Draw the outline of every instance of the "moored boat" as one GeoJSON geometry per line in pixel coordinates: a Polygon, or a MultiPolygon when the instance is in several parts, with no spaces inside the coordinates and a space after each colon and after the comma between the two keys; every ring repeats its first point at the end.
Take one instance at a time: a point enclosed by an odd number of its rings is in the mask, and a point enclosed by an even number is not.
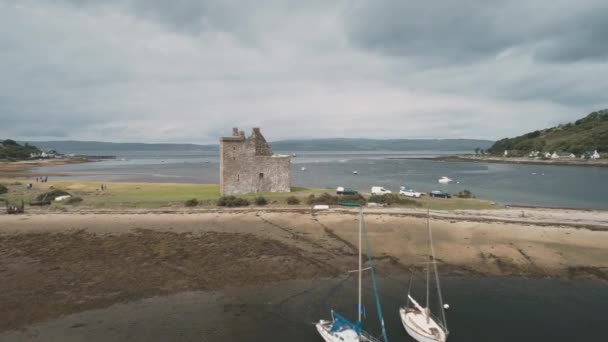
{"type": "Polygon", "coordinates": [[[410,283],[410,289],[408,289],[407,304],[399,309],[400,318],[407,333],[418,342],[445,342],[449,333],[444,310],[449,306],[443,304],[443,300],[439,280],[432,238],[432,233],[430,223],[429,213],[427,211],[427,228],[429,236],[429,246],[430,252],[426,275],[426,304],[424,308],[411,296],[411,280],[410,283]],[[432,314],[429,303],[430,291],[430,270],[432,264],[436,284],[441,318],[436,317],[432,314]]]}
{"type": "Polygon", "coordinates": [[[364,271],[362,267],[362,237],[364,228],[363,215],[363,210],[360,206],[359,219],[359,254],[358,281],[358,301],[357,308],[358,314],[357,321],[354,323],[333,310],[331,312],[332,320],[320,320],[315,325],[318,332],[326,342],[388,342],[384,321],[382,315],[382,311],[378,295],[374,269],[368,242],[366,237],[366,244],[369,267],[365,270],[370,270],[372,282],[378,315],[382,331],[383,340],[378,339],[362,329],[362,314],[363,310],[362,303],[362,272],[364,271]]]}

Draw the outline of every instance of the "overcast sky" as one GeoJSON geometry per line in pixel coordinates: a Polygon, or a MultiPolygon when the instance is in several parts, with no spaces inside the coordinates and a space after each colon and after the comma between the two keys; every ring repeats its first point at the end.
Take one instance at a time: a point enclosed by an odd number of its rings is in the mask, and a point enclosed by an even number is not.
{"type": "Polygon", "coordinates": [[[498,139],[577,119],[592,111],[608,107],[608,0],[445,1],[387,0],[351,1],[309,0],[282,1],[132,0],[0,0],[0,137],[27,140],[61,140],[70,139],[111,141],[215,143],[220,135],[230,135],[233,125],[249,131],[252,126],[260,126],[267,139],[342,137],[393,138],[479,138],[498,139]]]}

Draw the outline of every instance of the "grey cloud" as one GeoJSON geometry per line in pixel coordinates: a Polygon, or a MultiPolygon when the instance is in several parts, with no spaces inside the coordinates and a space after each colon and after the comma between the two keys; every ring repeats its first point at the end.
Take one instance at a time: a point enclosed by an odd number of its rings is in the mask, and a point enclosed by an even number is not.
{"type": "Polygon", "coordinates": [[[605,95],[608,91],[608,81],[599,77],[608,73],[605,45],[604,2],[578,3],[546,0],[495,2],[339,1],[250,1],[70,0],[49,2],[0,0],[0,22],[11,29],[0,32],[0,135],[21,139],[50,136],[72,139],[211,143],[234,127],[262,126],[269,139],[349,136],[377,138],[428,137],[499,138],[578,118],[590,111],[608,106],[605,95]]]}
{"type": "Polygon", "coordinates": [[[552,35],[547,34],[544,42],[542,42],[536,51],[536,55],[539,59],[554,62],[574,62],[584,60],[608,60],[608,2],[591,9],[582,15],[568,18],[562,22],[555,23],[555,33],[552,35]]]}
{"type": "Polygon", "coordinates": [[[248,0],[244,1],[230,0],[175,0],[171,1],[159,0],[110,0],[106,1],[86,0],[65,0],[69,3],[79,7],[97,11],[103,8],[117,8],[129,14],[142,19],[156,22],[171,30],[181,33],[196,36],[207,33],[211,34],[226,33],[236,38],[243,44],[251,46],[260,45],[266,30],[280,30],[283,21],[292,14],[303,11],[312,11],[332,7],[328,2],[321,0],[300,1],[296,0],[278,0],[260,1],[248,0]]]}
{"type": "Polygon", "coordinates": [[[605,59],[608,55],[608,23],[605,19],[608,15],[608,3],[594,0],[580,1],[481,1],[422,1],[381,0],[362,3],[349,14],[346,21],[350,40],[357,46],[384,54],[414,58],[422,56],[427,63],[475,62],[481,59],[494,58],[507,49],[520,48],[541,60],[556,62],[570,62],[588,59],[605,59]]]}

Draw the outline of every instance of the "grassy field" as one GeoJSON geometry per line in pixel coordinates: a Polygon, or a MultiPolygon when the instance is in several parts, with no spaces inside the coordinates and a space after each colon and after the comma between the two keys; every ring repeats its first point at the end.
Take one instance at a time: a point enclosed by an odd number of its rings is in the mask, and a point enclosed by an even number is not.
{"type": "Polygon", "coordinates": [[[440,198],[432,198],[428,196],[424,196],[420,198],[415,200],[423,205],[423,208],[427,208],[434,210],[475,210],[494,209],[498,209],[502,207],[491,201],[480,199],[448,198],[450,199],[440,198]]]}
{"type": "MultiPolygon", "coordinates": [[[[0,199],[4,199],[16,204],[23,200],[26,204],[33,200],[36,196],[50,189],[60,189],[66,191],[75,196],[83,198],[82,206],[101,208],[124,207],[137,207],[148,208],[182,206],[186,200],[196,199],[203,205],[214,205],[220,196],[220,188],[218,184],[190,184],[168,183],[132,183],[122,182],[104,183],[108,189],[101,191],[101,182],[81,181],[49,181],[45,183],[33,183],[32,189],[26,189],[27,182],[13,179],[0,179],[0,184],[6,184],[10,190],[7,194],[0,195],[0,199]]],[[[303,203],[310,194],[320,194],[330,190],[293,187],[291,193],[269,193],[249,194],[240,196],[251,200],[259,196],[265,197],[270,204],[274,201],[280,204],[285,204],[285,199],[290,196],[297,196],[303,203]]]]}
{"type": "MultiPolygon", "coordinates": [[[[132,183],[122,182],[104,183],[107,187],[106,191],[101,191],[101,182],[81,181],[50,181],[46,183],[33,183],[32,189],[26,189],[27,181],[11,179],[0,179],[0,184],[7,185],[10,191],[0,196],[0,200],[4,199],[14,204],[19,204],[22,200],[27,204],[40,194],[52,189],[59,189],[64,190],[75,196],[81,197],[83,201],[77,206],[96,208],[144,208],[183,207],[186,200],[197,199],[201,206],[215,206],[220,194],[219,184],[186,184],[164,183],[132,183]]],[[[478,199],[465,199],[455,198],[449,199],[425,197],[413,200],[421,204],[421,208],[428,208],[436,210],[477,209],[495,209],[500,207],[492,202],[478,199]]],[[[325,192],[333,194],[333,190],[329,189],[293,187],[291,193],[269,193],[249,194],[241,196],[253,202],[254,197],[264,196],[270,205],[286,205],[286,199],[291,196],[297,197],[302,205],[306,205],[306,199],[310,194],[319,195],[325,192]]],[[[53,203],[50,208],[64,210],[68,206],[59,203],[53,203]]]]}

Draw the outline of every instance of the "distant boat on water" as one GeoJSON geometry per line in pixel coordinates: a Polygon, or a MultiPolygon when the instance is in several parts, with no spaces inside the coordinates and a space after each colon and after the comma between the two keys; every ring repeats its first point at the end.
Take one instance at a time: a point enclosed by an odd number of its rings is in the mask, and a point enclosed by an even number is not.
{"type": "Polygon", "coordinates": [[[441,177],[438,181],[439,183],[446,184],[453,182],[453,179],[452,179],[448,177],[445,176],[441,177]]]}
{"type": "Polygon", "coordinates": [[[353,171],[353,174],[358,175],[358,171],[354,170],[356,171],[353,171]]]}
{"type": "Polygon", "coordinates": [[[301,167],[301,171],[305,171],[308,169],[305,167],[301,167]]]}

